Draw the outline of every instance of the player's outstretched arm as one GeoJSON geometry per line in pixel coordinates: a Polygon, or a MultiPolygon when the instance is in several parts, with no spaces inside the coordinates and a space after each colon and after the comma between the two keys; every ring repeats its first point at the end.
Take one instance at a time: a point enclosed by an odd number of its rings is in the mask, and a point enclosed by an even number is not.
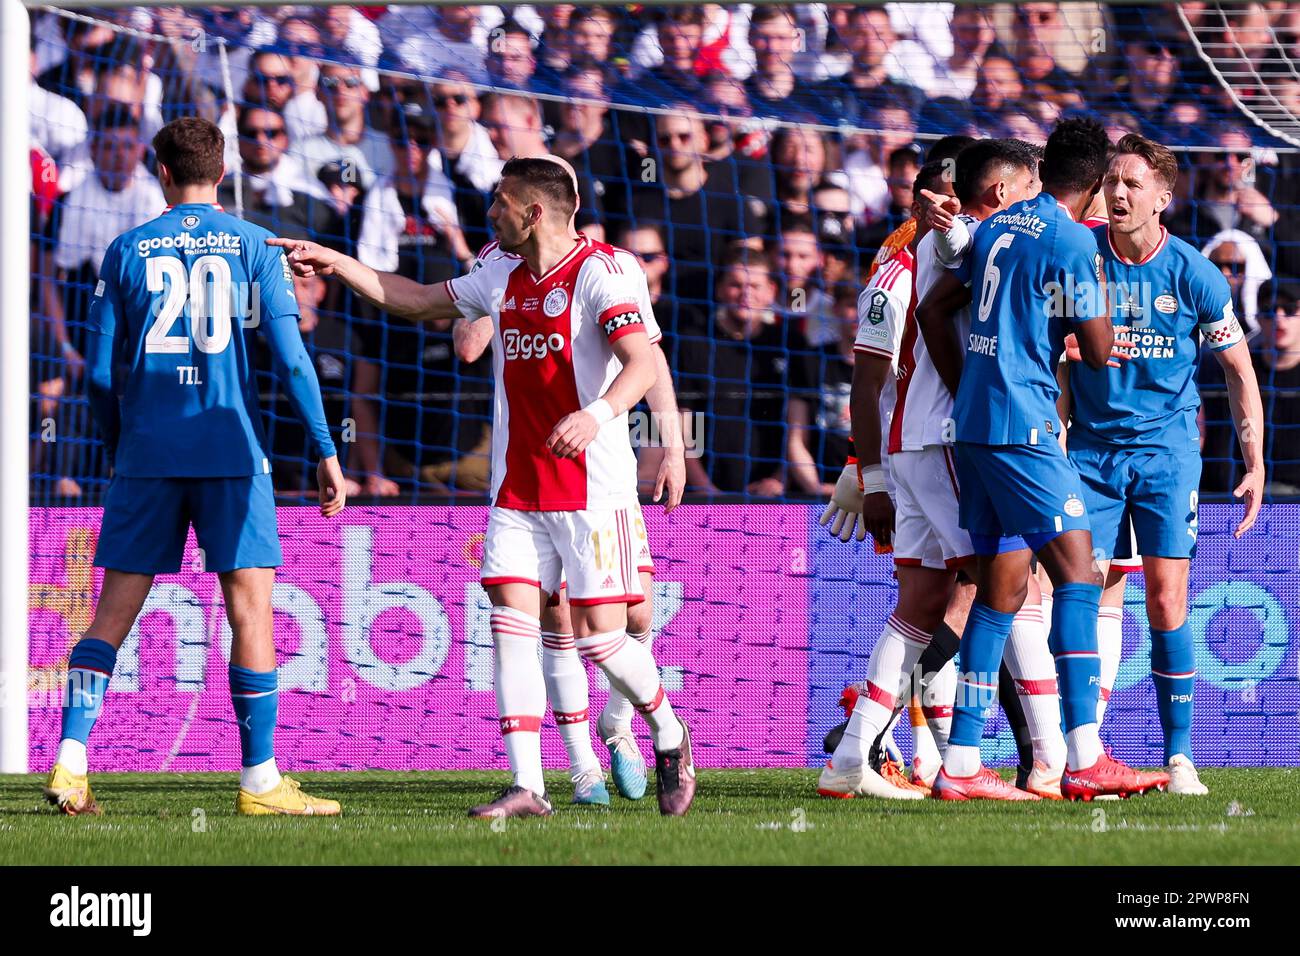
{"type": "Polygon", "coordinates": [[[645,398],[656,423],[663,455],[657,473],[652,500],[659,502],[663,497],[665,513],[669,513],[681,503],[686,481],[685,450],[681,426],[681,419],[675,395],[671,373],[661,346],[657,343],[651,346],[656,372],[654,384],[646,392],[645,398]]]}
{"type": "MultiPolygon", "coordinates": [[[[971,301],[970,291],[955,274],[944,272],[916,308],[915,317],[937,373],[950,392],[955,396],[960,382],[962,362],[962,352],[953,318],[956,312],[971,301]]],[[[863,447],[854,436],[861,454],[863,447]]]]}
{"type": "Polygon", "coordinates": [[[1242,480],[1232,493],[1243,501],[1245,512],[1233,535],[1239,539],[1254,525],[1261,507],[1266,474],[1264,460],[1264,424],[1261,394],[1248,347],[1244,339],[1214,353],[1224,370],[1231,408],[1246,471],[1242,480]]]}
{"type": "Polygon", "coordinates": [[[471,319],[461,317],[456,320],[452,330],[454,350],[460,361],[468,363],[476,361],[487,349],[494,335],[494,327],[491,317],[486,315],[471,319]]]}
{"type": "Polygon", "coordinates": [[[636,405],[655,382],[656,370],[651,346],[645,333],[623,334],[611,343],[611,348],[623,367],[602,396],[585,408],[567,415],[556,425],[546,442],[546,448],[559,458],[574,458],[593,441],[601,426],[636,405]]]}
{"type": "Polygon", "coordinates": [[[273,238],[266,240],[267,244],[285,249],[288,260],[295,273],[306,278],[314,275],[335,276],[361,296],[388,313],[414,320],[443,321],[454,319],[461,314],[443,284],[425,285],[395,274],[379,272],[352,257],[310,241],[273,238]]]}

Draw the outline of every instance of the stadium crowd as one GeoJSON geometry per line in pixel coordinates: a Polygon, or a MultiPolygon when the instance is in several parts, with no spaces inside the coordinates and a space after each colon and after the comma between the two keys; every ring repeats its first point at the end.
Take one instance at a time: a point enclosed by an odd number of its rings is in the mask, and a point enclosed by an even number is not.
{"type": "MultiPolygon", "coordinates": [[[[1300,160],[1241,115],[1199,56],[1173,7],[1037,3],[980,7],[920,3],[862,7],[840,4],[585,7],[553,6],[120,8],[84,16],[35,13],[32,49],[32,453],[34,501],[61,499],[99,489],[107,473],[88,420],[82,381],[86,311],[109,240],[164,209],[148,143],[167,119],[196,113],[220,124],[228,139],[222,205],[284,236],[311,238],[354,254],[369,265],[433,283],[465,272],[489,236],[485,212],[506,158],[554,151],[580,174],[579,229],[633,251],[645,268],[687,426],[690,489],[773,498],[825,495],[844,462],[857,295],[881,241],[912,212],[911,186],[931,139],[954,132],[1043,142],[1058,117],[1084,111],[1100,117],[1115,138],[1136,131],[1186,151],[1167,229],[1198,246],[1228,277],[1253,344],[1267,411],[1271,493],[1300,496],[1300,197],[1300,160]]],[[[301,319],[355,492],[378,496],[482,494],[487,487],[491,359],[460,363],[447,325],[413,323],[381,313],[325,278],[298,279],[301,319]]],[[[1281,48],[1300,53],[1300,8],[1287,3],[1250,3],[1223,33],[1249,73],[1281,48]]],[[[1228,491],[1240,466],[1216,363],[1203,365],[1205,494],[1228,491]]],[[[281,397],[268,420],[277,490],[294,495],[312,486],[304,435],[281,397]]],[[[1300,79],[1279,83],[1271,92],[1300,113],[1300,79]]],[[[1192,2],[1181,6],[1195,29],[1217,15],[1192,2]]],[[[642,449],[644,474],[654,476],[654,449],[642,449]]]]}

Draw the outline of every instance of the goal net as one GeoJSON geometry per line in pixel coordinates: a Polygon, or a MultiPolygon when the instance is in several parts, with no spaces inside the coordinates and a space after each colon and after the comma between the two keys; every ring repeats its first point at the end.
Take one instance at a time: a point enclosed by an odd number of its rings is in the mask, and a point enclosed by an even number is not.
{"type": "MultiPolygon", "coordinates": [[[[568,157],[581,179],[580,229],[634,251],[648,274],[687,426],[689,502],[671,515],[644,504],[655,567],[655,654],[704,766],[817,766],[844,687],[865,677],[867,656],[897,597],[890,557],[830,538],[817,521],[846,454],[856,297],[880,245],[910,214],[910,184],[930,144],[951,133],[1043,140],[1059,117],[1087,111],[1114,132],[1143,131],[1178,149],[1185,174],[1169,229],[1209,252],[1231,278],[1260,352],[1276,353],[1274,313],[1298,275],[1291,23],[1270,7],[1268,54],[1229,70],[1243,43],[1229,4],[1214,4],[1196,25],[1169,7],[1111,9],[1088,3],[969,6],[932,4],[853,5],[238,7],[31,7],[30,600],[28,703],[31,768],[50,765],[68,650],[90,621],[102,573],[91,567],[108,470],[84,392],[85,316],[108,241],[163,210],[149,142],[163,123],[186,114],[211,118],[228,137],[223,206],[284,236],[311,238],[428,284],[458,275],[491,235],[485,213],[504,158],[546,150],[568,157]]],[[[447,769],[501,766],[486,597],[477,583],[486,515],[492,388],[490,360],[458,361],[448,330],[386,316],[328,279],[299,282],[301,321],[353,494],[341,521],[318,518],[306,439],[262,354],[258,371],[286,558],[273,595],[282,692],[276,745],[290,768],[447,769]]],[[[1208,365],[1203,381],[1206,468],[1191,616],[1198,651],[1196,748],[1200,764],[1297,764],[1296,594],[1300,593],[1300,508],[1300,431],[1287,372],[1264,366],[1273,503],[1250,538],[1231,538],[1239,507],[1226,502],[1241,473],[1224,387],[1208,365]]],[[[92,745],[104,770],[230,770],[239,760],[223,665],[230,641],[219,589],[191,538],[180,574],[161,576],[121,656],[92,745]]],[[[1161,763],[1141,576],[1127,591],[1124,654],[1104,734],[1127,761],[1161,763]]],[[[651,419],[633,418],[645,492],[659,461],[651,419]]],[[[1015,744],[1001,713],[988,723],[987,760],[1014,763],[1015,744]]],[[[548,766],[564,755],[548,716],[543,738],[548,766]]],[[[608,691],[593,672],[593,712],[608,691]]]]}

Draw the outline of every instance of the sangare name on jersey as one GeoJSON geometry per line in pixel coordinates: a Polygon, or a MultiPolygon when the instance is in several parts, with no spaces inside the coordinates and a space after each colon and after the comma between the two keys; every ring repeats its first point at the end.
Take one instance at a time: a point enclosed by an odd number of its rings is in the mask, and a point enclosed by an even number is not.
{"type": "Polygon", "coordinates": [[[1102,260],[1114,324],[1129,328],[1116,339],[1127,347],[1128,357],[1118,368],[1091,369],[1079,362],[1071,366],[1073,420],[1070,440],[1073,445],[1140,444],[1185,451],[1200,446],[1195,418],[1200,402],[1196,381],[1202,342],[1213,351],[1227,348],[1245,337],[1232,306],[1231,291],[1223,274],[1196,249],[1162,229],[1160,244],[1141,262],[1128,261],[1114,250],[1106,225],[1093,229],[1102,260]]]}
{"type": "Polygon", "coordinates": [[[621,249],[580,236],[572,251],[543,276],[534,276],[522,258],[490,245],[480,255],[471,273],[446,282],[449,293],[466,319],[491,315],[497,333],[493,355],[496,385],[492,460],[492,496],[496,506],[522,510],[561,511],[627,507],[636,501],[636,461],[629,442],[626,413],[605,424],[583,454],[573,459],[558,459],[544,447],[547,438],[561,418],[588,405],[606,391],[622,367],[610,345],[625,335],[645,332],[653,343],[660,339],[644,277],[635,258],[621,249]]]}
{"type": "Polygon", "coordinates": [[[87,321],[97,359],[127,368],[121,386],[120,433],[112,450],[116,472],[131,477],[238,477],[270,472],[269,459],[257,394],[251,334],[264,333],[281,382],[322,458],[336,453],[324,418],[315,371],[296,327],[299,313],[287,260],[279,248],[266,245],[269,231],[225,213],[219,206],[195,203],[169,208],[158,217],[119,236],[108,248],[87,321]]]}

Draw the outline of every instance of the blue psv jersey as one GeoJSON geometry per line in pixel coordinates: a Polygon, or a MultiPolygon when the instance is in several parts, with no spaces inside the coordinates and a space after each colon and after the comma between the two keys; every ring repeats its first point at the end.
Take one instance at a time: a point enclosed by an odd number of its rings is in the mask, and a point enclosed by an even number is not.
{"type": "Polygon", "coordinates": [[[1068,210],[1051,195],[1044,193],[991,216],[979,226],[965,260],[952,271],[972,290],[971,323],[961,380],[953,408],[958,441],[990,445],[1038,444],[1054,439],[1058,423],[1056,365],[1072,326],[1104,314],[1104,306],[1095,294],[1099,281],[1100,261],[1094,236],[1087,228],[1073,220],[1068,210]]]}
{"type": "Polygon", "coordinates": [[[277,375],[322,458],[336,453],[325,420],[315,371],[300,337],[292,274],[281,250],[264,242],[273,234],[209,204],[183,204],[116,238],[107,250],[88,318],[91,401],[117,474],[129,477],[237,477],[269,473],[270,465],[256,385],[253,335],[266,336],[277,375]]]}
{"type": "Polygon", "coordinates": [[[1072,420],[1070,448],[1138,445],[1178,452],[1198,452],[1199,440],[1196,418],[1200,402],[1196,381],[1202,342],[1212,350],[1221,350],[1243,340],[1243,332],[1233,310],[1230,288],[1222,272],[1192,246],[1162,230],[1161,244],[1142,262],[1128,262],[1112,249],[1106,225],[1094,230],[1102,259],[1113,323],[1131,330],[1117,339],[1129,346],[1129,359],[1116,368],[1090,369],[1078,362],[1071,366],[1072,420]]]}

